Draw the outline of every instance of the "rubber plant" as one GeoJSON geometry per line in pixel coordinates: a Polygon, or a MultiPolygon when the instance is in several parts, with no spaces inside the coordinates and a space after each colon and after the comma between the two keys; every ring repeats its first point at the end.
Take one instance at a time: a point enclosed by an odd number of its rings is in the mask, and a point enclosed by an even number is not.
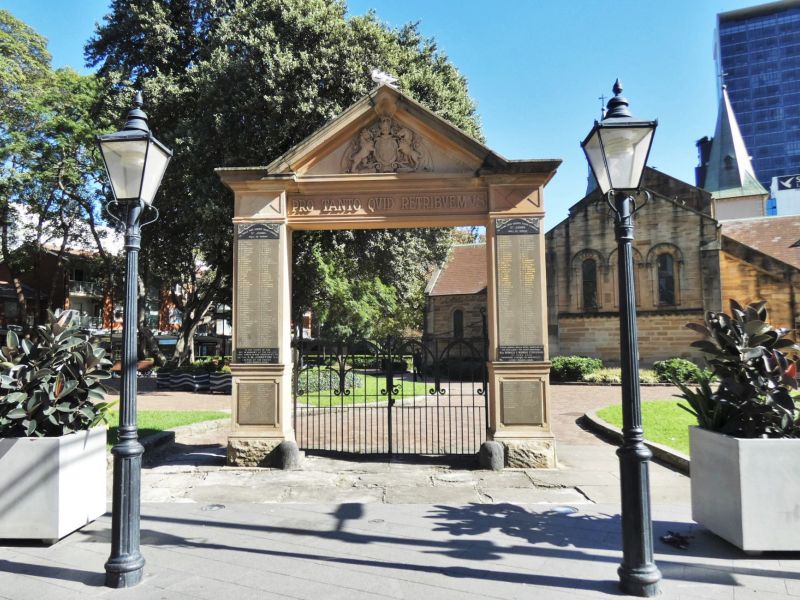
{"type": "Polygon", "coordinates": [[[759,302],[743,307],[731,299],[731,315],[721,312],[707,312],[704,324],[691,323],[686,326],[704,335],[690,345],[703,352],[711,374],[701,373],[697,388],[692,388],[680,381],[672,380],[681,390],[681,395],[690,405],[679,405],[696,416],[700,427],[741,438],[769,438],[800,437],[799,415],[791,392],[798,387],[795,357],[800,348],[788,335],[792,333],[790,329],[772,327],[768,322],[766,302],[759,302]]]}
{"type": "Polygon", "coordinates": [[[111,376],[104,350],[91,343],[89,335],[79,329],[80,319],[75,311],[64,311],[57,315],[48,312],[48,323],[37,327],[31,338],[21,338],[13,331],[8,332],[5,345],[0,351],[0,437],[55,437],[88,429],[102,422],[107,422],[107,412],[113,403],[104,402],[106,389],[101,381],[111,376]]]}

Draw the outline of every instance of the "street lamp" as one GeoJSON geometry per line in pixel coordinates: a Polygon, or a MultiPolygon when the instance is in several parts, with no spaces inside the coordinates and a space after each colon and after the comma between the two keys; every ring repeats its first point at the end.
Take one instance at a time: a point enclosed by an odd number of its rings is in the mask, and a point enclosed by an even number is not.
{"type": "Polygon", "coordinates": [[[620,462],[623,559],[618,571],[622,590],[627,594],[650,597],[658,593],[661,574],[654,562],[648,467],[651,451],[644,445],[638,370],[638,346],[634,286],[632,245],[633,235],[633,215],[637,209],[635,196],[639,193],[643,174],[657,122],[634,119],[628,109],[628,100],[621,96],[622,87],[618,79],[613,88],[615,95],[608,103],[604,118],[595,124],[582,146],[595,178],[613,213],[618,251],[622,384],[623,442],[617,452],[620,462]]]}
{"type": "Polygon", "coordinates": [[[152,136],[145,113],[141,110],[142,96],[139,91],[134,98],[134,108],[130,110],[123,130],[108,135],[98,136],[97,140],[111,184],[114,199],[107,204],[106,209],[109,215],[125,227],[126,268],[122,360],[122,382],[120,399],[118,441],[112,448],[113,460],[112,543],[111,555],[105,565],[106,575],[105,583],[107,587],[120,588],[135,586],[141,581],[145,561],[140,552],[140,501],[141,459],[144,449],[138,440],[136,405],[137,383],[137,296],[138,262],[142,227],[155,221],[159,215],[152,202],[173,152],[152,136]],[[153,216],[147,220],[142,220],[148,211],[153,216]]]}

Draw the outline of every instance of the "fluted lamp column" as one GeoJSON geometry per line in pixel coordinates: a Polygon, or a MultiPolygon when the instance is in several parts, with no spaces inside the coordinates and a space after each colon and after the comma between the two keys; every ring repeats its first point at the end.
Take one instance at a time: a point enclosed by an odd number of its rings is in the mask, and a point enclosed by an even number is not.
{"type": "Polygon", "coordinates": [[[112,535],[110,556],[105,565],[106,574],[105,585],[114,588],[132,587],[141,582],[145,561],[140,551],[140,515],[141,465],[144,449],[138,440],[137,417],[137,304],[138,256],[141,245],[141,227],[157,220],[158,212],[151,204],[173,153],[150,133],[146,114],[142,110],[142,94],[137,93],[123,130],[108,135],[98,136],[97,140],[111,184],[113,199],[106,206],[107,213],[124,226],[126,260],[122,360],[122,383],[120,395],[118,441],[112,448],[113,464],[112,535]]]}
{"type": "Polygon", "coordinates": [[[638,366],[638,342],[634,282],[632,242],[634,238],[633,216],[637,209],[637,197],[641,196],[641,182],[657,122],[635,119],[628,109],[628,100],[621,95],[622,87],[618,79],[613,86],[614,96],[608,103],[604,118],[595,124],[582,146],[600,190],[611,207],[615,222],[615,233],[618,249],[619,297],[622,382],[623,443],[617,452],[620,461],[622,533],[623,559],[618,571],[622,591],[629,595],[652,597],[659,593],[661,574],[654,561],[649,482],[649,461],[652,452],[644,445],[638,366]]]}

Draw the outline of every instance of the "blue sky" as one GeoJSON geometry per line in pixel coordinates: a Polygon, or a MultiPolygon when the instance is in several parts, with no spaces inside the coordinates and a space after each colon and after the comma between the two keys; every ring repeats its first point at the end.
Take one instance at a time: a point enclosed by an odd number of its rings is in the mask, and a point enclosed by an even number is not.
{"type": "MultiPolygon", "coordinates": [[[[564,162],[545,192],[548,229],[566,216],[567,209],[585,193],[587,167],[579,144],[599,116],[601,95],[609,96],[615,78],[620,77],[635,116],[660,120],[648,165],[693,184],[696,161],[695,140],[713,134],[717,109],[717,85],[713,57],[713,35],[717,13],[759,3],[752,0],[537,0],[496,0],[490,3],[473,0],[352,0],[347,3],[352,15],[374,9],[379,18],[393,26],[419,20],[422,33],[433,37],[467,79],[471,95],[477,102],[488,147],[511,159],[561,158],[564,162]]],[[[85,72],[82,47],[107,10],[108,0],[0,0],[0,8],[7,9],[48,38],[54,66],[68,65],[85,72]]]]}

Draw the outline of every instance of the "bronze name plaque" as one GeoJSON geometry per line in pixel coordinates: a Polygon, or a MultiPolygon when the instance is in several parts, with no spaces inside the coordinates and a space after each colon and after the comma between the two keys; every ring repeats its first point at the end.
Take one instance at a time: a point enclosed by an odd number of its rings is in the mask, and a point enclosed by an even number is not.
{"type": "Polygon", "coordinates": [[[237,225],[237,257],[235,343],[236,348],[234,362],[264,364],[278,363],[279,317],[278,313],[279,291],[279,260],[280,226],[276,224],[255,223],[237,225]]]}
{"type": "Polygon", "coordinates": [[[542,389],[542,384],[538,381],[502,381],[501,386],[502,412],[503,425],[521,425],[540,426],[544,423],[542,389]]]}
{"type": "Polygon", "coordinates": [[[293,195],[288,197],[288,214],[293,217],[375,215],[407,215],[408,213],[453,214],[484,212],[488,209],[488,196],[486,191],[441,191],[441,192],[407,193],[362,193],[347,195],[293,195]]]}
{"type": "Polygon", "coordinates": [[[277,424],[276,412],[277,384],[269,381],[249,381],[247,382],[239,382],[237,386],[237,421],[239,425],[264,426],[273,426],[277,424]]]}
{"type": "Polygon", "coordinates": [[[544,361],[544,350],[542,330],[542,276],[536,272],[541,248],[540,221],[536,218],[521,218],[517,219],[497,219],[495,226],[498,319],[498,361],[544,361]]]}

